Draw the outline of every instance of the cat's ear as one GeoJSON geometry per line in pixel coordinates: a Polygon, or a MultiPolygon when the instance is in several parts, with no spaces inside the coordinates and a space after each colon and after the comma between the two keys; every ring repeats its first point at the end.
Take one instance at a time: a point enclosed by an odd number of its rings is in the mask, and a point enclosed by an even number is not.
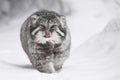
{"type": "Polygon", "coordinates": [[[31,19],[31,23],[34,24],[36,23],[39,18],[39,16],[37,15],[33,15],[29,18],[31,19]]]}
{"type": "Polygon", "coordinates": [[[60,33],[62,39],[65,39],[67,31],[66,32],[66,28],[67,24],[66,26],[66,20],[65,15],[64,17],[63,15],[59,17],[59,19],[61,26],[59,26],[59,30],[61,31],[57,31],[60,33]]]}
{"type": "Polygon", "coordinates": [[[60,19],[61,25],[64,29],[66,25],[66,17],[62,15],[61,17],[60,15],[60,19]]]}

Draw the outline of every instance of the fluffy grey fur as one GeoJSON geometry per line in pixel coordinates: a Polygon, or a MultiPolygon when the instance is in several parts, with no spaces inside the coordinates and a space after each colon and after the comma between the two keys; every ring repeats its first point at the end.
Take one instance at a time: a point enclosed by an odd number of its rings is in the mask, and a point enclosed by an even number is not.
{"type": "Polygon", "coordinates": [[[66,21],[64,16],[60,15],[57,13],[50,11],[39,11],[33,14],[29,17],[28,18],[23,24],[21,30],[20,37],[22,46],[24,50],[27,54],[34,68],[35,68],[41,72],[50,73],[60,70],[62,68],[63,64],[68,57],[69,57],[71,41],[70,36],[69,30],[67,26],[66,21]],[[46,31],[48,31],[50,35],[51,36],[47,37],[44,36],[46,31]]]}

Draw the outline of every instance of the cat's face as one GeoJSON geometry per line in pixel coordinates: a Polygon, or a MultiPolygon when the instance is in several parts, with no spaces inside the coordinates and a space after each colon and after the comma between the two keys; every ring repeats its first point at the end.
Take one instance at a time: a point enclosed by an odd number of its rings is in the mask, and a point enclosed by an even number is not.
{"type": "Polygon", "coordinates": [[[32,23],[30,27],[30,31],[31,39],[38,43],[47,43],[45,42],[59,43],[65,38],[66,34],[66,30],[63,26],[60,20],[61,19],[53,15],[42,15],[40,16],[34,15],[31,17],[32,23]]]}

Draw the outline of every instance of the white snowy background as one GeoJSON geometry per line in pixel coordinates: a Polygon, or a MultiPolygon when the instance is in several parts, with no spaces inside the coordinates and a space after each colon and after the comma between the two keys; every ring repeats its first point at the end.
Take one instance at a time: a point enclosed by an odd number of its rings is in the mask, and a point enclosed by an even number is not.
{"type": "Polygon", "coordinates": [[[45,1],[39,0],[32,0],[36,3],[31,2],[31,0],[0,0],[0,80],[120,80],[120,1],[118,0],[63,0],[65,1],[57,0],[43,0],[45,1]],[[19,37],[21,25],[30,14],[39,9],[46,9],[49,7],[50,10],[55,10],[55,11],[60,13],[66,15],[67,21],[67,23],[70,29],[71,33],[72,40],[71,55],[70,57],[65,63],[62,70],[59,72],[51,74],[41,73],[34,69],[32,67],[28,59],[21,46],[19,37]],[[8,2],[11,1],[11,3],[8,2]]]}

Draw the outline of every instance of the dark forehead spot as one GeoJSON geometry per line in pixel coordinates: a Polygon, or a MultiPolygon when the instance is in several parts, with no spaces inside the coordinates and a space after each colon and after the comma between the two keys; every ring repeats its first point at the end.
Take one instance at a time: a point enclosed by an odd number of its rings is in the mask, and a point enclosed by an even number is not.
{"type": "Polygon", "coordinates": [[[36,15],[46,19],[49,20],[54,19],[58,17],[60,17],[60,15],[59,14],[52,11],[42,10],[44,11],[39,11],[33,14],[37,14],[36,15]]]}
{"type": "Polygon", "coordinates": [[[49,22],[55,22],[57,20],[56,16],[47,14],[48,15],[41,15],[41,18],[49,22]]]}
{"type": "Polygon", "coordinates": [[[49,23],[57,23],[58,25],[59,21],[59,20],[55,18],[50,20],[49,19],[49,23]]]}
{"type": "Polygon", "coordinates": [[[53,15],[48,14],[46,15],[42,15],[42,17],[47,19],[48,20],[49,20],[57,18],[53,15]]]}
{"type": "Polygon", "coordinates": [[[57,17],[61,17],[60,16],[59,14],[52,11],[39,11],[35,13],[34,14],[38,16],[39,16],[38,22],[43,23],[49,22],[52,23],[58,23],[59,21],[57,17]]]}
{"type": "Polygon", "coordinates": [[[46,23],[59,23],[59,21],[55,16],[49,15],[41,15],[39,19],[38,18],[38,22],[43,23],[43,24],[46,23]]]}

